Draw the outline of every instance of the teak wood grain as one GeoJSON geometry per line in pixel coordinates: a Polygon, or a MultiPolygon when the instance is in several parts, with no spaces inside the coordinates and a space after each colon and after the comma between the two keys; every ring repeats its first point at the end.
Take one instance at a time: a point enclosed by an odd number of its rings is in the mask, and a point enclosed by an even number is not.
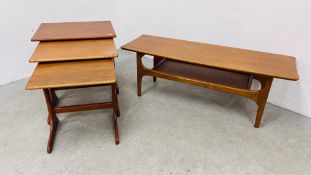
{"type": "Polygon", "coordinates": [[[47,42],[40,42],[34,52],[29,61],[32,62],[45,62],[60,61],[81,60],[96,59],[109,58],[113,58],[117,56],[117,51],[113,39],[99,39],[97,40],[85,40],[69,41],[47,42]]]}
{"type": "Polygon", "coordinates": [[[242,49],[214,45],[189,41],[147,35],[143,35],[123,46],[122,49],[133,51],[154,56],[164,57],[168,59],[206,66],[233,71],[247,73],[257,75],[292,80],[298,80],[299,78],[296,67],[296,61],[295,57],[281,55],[261,52],[242,49]]]}
{"type": "Polygon", "coordinates": [[[75,22],[53,23],[42,23],[39,27],[34,35],[31,40],[34,41],[51,41],[66,40],[89,39],[97,39],[112,38],[116,37],[116,35],[111,22],[109,21],[92,21],[90,22],[75,22]]]}
{"type": "Polygon", "coordinates": [[[30,90],[33,89],[56,88],[72,87],[97,85],[110,84],[116,83],[116,79],[114,63],[114,59],[107,59],[103,60],[79,61],[64,62],[48,63],[39,63],[36,68],[27,84],[26,89],[30,90]]]}

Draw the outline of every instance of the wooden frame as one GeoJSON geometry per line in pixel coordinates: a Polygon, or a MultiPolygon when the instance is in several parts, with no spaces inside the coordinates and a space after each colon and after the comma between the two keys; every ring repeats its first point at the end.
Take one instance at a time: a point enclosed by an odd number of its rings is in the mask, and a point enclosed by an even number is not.
{"type": "MultiPolygon", "coordinates": [[[[117,117],[118,116],[120,116],[120,112],[118,102],[117,94],[119,93],[119,89],[117,83],[113,83],[115,84],[109,84],[107,85],[111,86],[112,95],[112,101],[110,102],[97,103],[66,106],[57,106],[58,100],[57,96],[55,92],[57,90],[72,89],[77,88],[94,87],[92,86],[73,87],[69,88],[62,88],[46,89],[48,88],[43,89],[43,90],[45,97],[48,110],[48,119],[47,121],[50,126],[50,132],[48,140],[47,148],[47,152],[50,153],[52,152],[54,140],[55,138],[57,128],[59,121],[56,115],[58,113],[74,112],[92,110],[103,109],[107,109],[112,108],[113,110],[114,127],[115,137],[115,144],[119,144],[118,124],[117,117]]],[[[107,86],[105,85],[96,85],[99,86],[107,86]]]]}
{"type": "MultiPolygon", "coordinates": [[[[256,79],[260,82],[261,86],[260,90],[250,90],[251,82],[250,80],[249,84],[247,88],[239,88],[228,85],[219,84],[211,82],[203,81],[186,77],[181,76],[168,73],[157,70],[165,60],[166,58],[159,57],[155,56],[154,57],[153,69],[149,69],[144,66],[142,62],[142,57],[146,54],[137,52],[137,92],[138,96],[142,96],[141,95],[142,80],[143,76],[152,76],[155,83],[156,77],[171,80],[188,84],[194,85],[211,89],[225,92],[244,97],[251,99],[257,103],[258,107],[255,124],[254,125],[255,128],[259,128],[267,100],[270,90],[272,84],[273,78],[259,75],[250,74],[252,78],[256,79]]],[[[189,63],[188,63],[190,65],[194,65],[189,63]]]]}

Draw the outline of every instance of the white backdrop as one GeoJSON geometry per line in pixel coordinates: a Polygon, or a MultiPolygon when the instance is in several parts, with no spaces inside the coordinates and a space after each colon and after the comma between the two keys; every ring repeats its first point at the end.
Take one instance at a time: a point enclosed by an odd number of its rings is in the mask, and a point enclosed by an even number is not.
{"type": "Polygon", "coordinates": [[[29,41],[33,34],[38,27],[42,22],[55,22],[76,21],[99,20],[112,20],[117,34],[119,33],[119,21],[118,1],[114,0],[105,1],[103,0],[57,0],[15,0],[3,1],[1,0],[0,11],[0,85],[2,85],[16,80],[30,76],[35,64],[29,64],[28,62],[33,50],[37,43],[29,41]]]}
{"type": "Polygon", "coordinates": [[[0,7],[0,54],[1,58],[0,69],[0,85],[31,75],[33,66],[27,62],[35,44],[30,42],[31,35],[41,22],[75,21],[94,20],[112,20],[113,24],[118,36],[117,41],[118,46],[129,41],[142,34],[151,34],[223,45],[296,56],[300,78],[298,82],[275,80],[269,98],[269,102],[305,115],[311,117],[311,49],[311,1],[305,0],[234,0],[176,0],[162,1],[130,0],[82,0],[78,1],[70,0],[63,1],[57,0],[52,1],[44,0],[39,1],[33,0],[24,1],[20,0],[12,0],[4,2],[0,7]]]}

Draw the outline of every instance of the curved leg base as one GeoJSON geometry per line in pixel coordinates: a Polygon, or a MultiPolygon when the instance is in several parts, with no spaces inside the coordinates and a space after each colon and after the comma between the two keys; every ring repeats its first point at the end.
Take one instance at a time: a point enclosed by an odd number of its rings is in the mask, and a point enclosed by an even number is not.
{"type": "Polygon", "coordinates": [[[51,122],[50,125],[50,131],[47,147],[47,153],[51,153],[53,149],[53,145],[56,133],[57,128],[59,121],[55,115],[54,122],[51,122]]]}
{"type": "Polygon", "coordinates": [[[114,120],[114,124],[115,138],[115,144],[118,145],[119,143],[119,138],[118,127],[118,123],[117,119],[118,121],[116,114],[115,113],[113,114],[114,120]]]}

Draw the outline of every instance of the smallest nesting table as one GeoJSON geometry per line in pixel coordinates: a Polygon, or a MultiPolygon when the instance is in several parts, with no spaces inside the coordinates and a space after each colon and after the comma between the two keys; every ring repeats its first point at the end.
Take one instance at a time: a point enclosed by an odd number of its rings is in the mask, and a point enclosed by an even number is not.
{"type": "Polygon", "coordinates": [[[47,148],[48,153],[51,153],[58,123],[59,121],[56,115],[58,113],[74,112],[81,111],[112,108],[113,109],[113,113],[115,136],[115,143],[118,144],[119,142],[118,127],[117,118],[120,114],[119,109],[117,95],[118,91],[116,83],[116,78],[113,58],[105,60],[78,61],[68,62],[60,62],[51,64],[47,63],[39,63],[36,68],[26,87],[27,90],[39,89],[43,89],[48,110],[48,123],[50,126],[50,131],[47,148]],[[60,90],[76,88],[92,87],[95,86],[111,86],[112,97],[112,101],[100,103],[84,104],[69,106],[58,106],[57,103],[58,99],[55,93],[56,90],[60,90]]]}

